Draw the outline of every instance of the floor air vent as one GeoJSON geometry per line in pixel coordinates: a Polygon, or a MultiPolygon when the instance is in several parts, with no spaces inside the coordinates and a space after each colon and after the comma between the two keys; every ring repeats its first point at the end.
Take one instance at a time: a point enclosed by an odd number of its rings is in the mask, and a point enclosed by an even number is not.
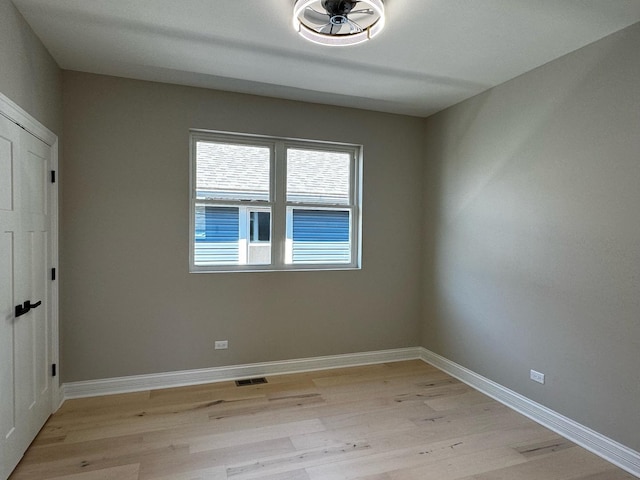
{"type": "Polygon", "coordinates": [[[255,385],[268,383],[265,377],[258,377],[260,378],[256,378],[240,380],[235,381],[236,385],[239,386],[255,385]]]}

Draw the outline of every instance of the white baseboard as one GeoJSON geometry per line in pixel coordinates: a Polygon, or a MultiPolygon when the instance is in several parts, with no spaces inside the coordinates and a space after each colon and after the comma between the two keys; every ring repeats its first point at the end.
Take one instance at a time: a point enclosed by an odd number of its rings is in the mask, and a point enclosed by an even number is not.
{"type": "Polygon", "coordinates": [[[420,358],[424,361],[443,371],[542,425],[594,453],[602,458],[636,476],[640,478],[640,453],[633,450],[554,411],[523,396],[472,371],[420,346],[420,358]]]}
{"type": "Polygon", "coordinates": [[[421,354],[421,347],[408,348],[338,355],[239,365],[142,375],[65,383],[62,387],[64,400],[68,399],[142,391],[235,380],[269,375],[295,373],[318,370],[419,359],[421,354]]]}

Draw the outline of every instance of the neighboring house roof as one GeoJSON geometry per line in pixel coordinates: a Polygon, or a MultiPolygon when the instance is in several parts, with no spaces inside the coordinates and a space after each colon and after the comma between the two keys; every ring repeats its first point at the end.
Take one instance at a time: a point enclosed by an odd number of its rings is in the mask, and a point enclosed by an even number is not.
{"type": "MultiPolygon", "coordinates": [[[[251,145],[236,145],[202,141],[197,143],[197,189],[201,198],[261,200],[268,200],[270,151],[267,147],[251,145]]],[[[298,201],[349,204],[349,182],[350,154],[345,152],[295,149],[288,149],[287,187],[288,201],[298,201]]]]}
{"type": "Polygon", "coordinates": [[[197,146],[197,169],[196,173],[197,185],[197,190],[206,192],[215,198],[221,198],[215,193],[223,193],[222,198],[227,198],[230,194],[232,199],[235,193],[241,199],[254,199],[257,193],[260,199],[268,198],[269,182],[270,148],[248,145],[236,145],[198,141],[197,146]],[[245,192],[253,195],[244,196],[245,192]]]}

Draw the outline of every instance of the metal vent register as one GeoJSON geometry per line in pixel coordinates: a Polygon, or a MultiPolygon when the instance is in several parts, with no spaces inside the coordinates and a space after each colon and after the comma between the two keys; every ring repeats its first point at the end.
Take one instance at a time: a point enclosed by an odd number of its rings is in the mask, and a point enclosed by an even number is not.
{"type": "Polygon", "coordinates": [[[236,386],[240,386],[255,385],[268,383],[265,377],[260,377],[256,378],[239,380],[235,381],[236,385],[236,386]]]}

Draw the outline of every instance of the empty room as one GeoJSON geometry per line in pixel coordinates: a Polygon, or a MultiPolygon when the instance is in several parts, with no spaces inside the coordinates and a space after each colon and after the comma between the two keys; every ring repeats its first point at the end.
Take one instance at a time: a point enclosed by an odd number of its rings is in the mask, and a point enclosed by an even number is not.
{"type": "Polygon", "coordinates": [[[248,480],[630,480],[640,475],[640,0],[430,0],[109,0],[0,0],[0,480],[248,480]]]}

